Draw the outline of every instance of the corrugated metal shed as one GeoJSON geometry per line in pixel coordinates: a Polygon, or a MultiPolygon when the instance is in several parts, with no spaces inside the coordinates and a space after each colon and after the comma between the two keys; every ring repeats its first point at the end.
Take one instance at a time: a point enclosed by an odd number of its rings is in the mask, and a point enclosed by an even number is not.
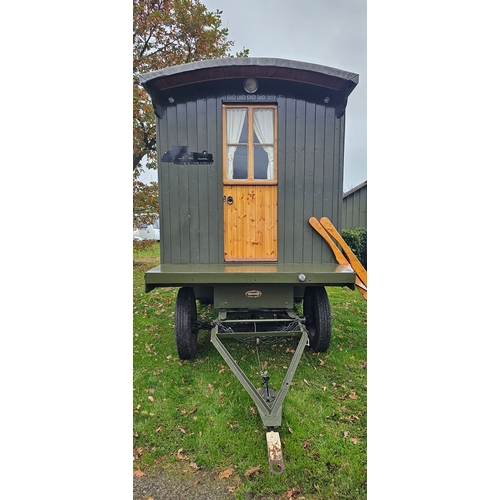
{"type": "Polygon", "coordinates": [[[343,195],[342,214],[342,229],[349,229],[361,227],[367,228],[367,180],[347,192],[343,195]]]}

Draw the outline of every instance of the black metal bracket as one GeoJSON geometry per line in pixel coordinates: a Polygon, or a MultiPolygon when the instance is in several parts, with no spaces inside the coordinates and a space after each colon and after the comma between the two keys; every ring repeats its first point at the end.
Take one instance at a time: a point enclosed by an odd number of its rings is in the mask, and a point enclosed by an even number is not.
{"type": "Polygon", "coordinates": [[[188,153],[187,146],[173,146],[173,148],[164,153],[160,160],[163,162],[172,162],[178,165],[190,165],[213,164],[213,155],[204,150],[200,153],[198,152],[194,152],[188,153]]]}

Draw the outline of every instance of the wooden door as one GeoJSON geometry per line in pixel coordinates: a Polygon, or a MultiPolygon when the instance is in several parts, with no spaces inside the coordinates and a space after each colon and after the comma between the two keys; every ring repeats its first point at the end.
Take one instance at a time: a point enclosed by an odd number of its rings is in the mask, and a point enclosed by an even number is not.
{"type": "Polygon", "coordinates": [[[224,253],[225,261],[277,261],[277,186],[253,185],[225,185],[224,190],[224,253]]]}
{"type": "Polygon", "coordinates": [[[277,261],[278,253],[277,228],[277,207],[278,197],[277,174],[277,110],[275,105],[260,104],[244,105],[224,105],[223,121],[224,153],[223,159],[224,247],[224,258],[225,262],[244,261],[277,261]]]}

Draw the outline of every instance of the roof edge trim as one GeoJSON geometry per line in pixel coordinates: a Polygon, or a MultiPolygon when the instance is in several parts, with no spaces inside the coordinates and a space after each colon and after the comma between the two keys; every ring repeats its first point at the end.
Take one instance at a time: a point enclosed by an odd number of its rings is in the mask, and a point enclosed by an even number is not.
{"type": "Polygon", "coordinates": [[[356,84],[360,81],[358,74],[335,68],[313,63],[278,58],[260,57],[236,58],[230,58],[213,59],[194,62],[176,66],[169,67],[139,75],[139,82],[144,85],[157,78],[166,77],[197,70],[239,66],[275,67],[307,71],[317,73],[350,81],[356,84]]]}

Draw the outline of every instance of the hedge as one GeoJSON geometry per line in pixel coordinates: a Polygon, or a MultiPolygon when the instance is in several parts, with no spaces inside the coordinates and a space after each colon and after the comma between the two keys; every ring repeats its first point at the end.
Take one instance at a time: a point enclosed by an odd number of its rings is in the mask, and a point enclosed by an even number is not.
{"type": "Polygon", "coordinates": [[[364,267],[367,269],[367,228],[361,228],[344,229],[341,233],[342,237],[364,267]]]}

